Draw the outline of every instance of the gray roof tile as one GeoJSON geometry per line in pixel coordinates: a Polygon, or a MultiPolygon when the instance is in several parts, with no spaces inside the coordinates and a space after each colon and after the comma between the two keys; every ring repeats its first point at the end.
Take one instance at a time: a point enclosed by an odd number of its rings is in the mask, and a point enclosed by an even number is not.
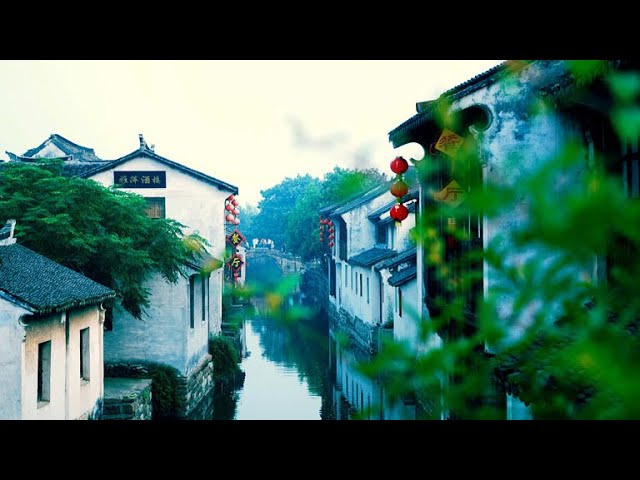
{"type": "Polygon", "coordinates": [[[391,276],[388,280],[389,285],[395,287],[400,286],[408,282],[413,279],[417,277],[417,269],[415,264],[411,266],[403,269],[391,276]]]}
{"type": "Polygon", "coordinates": [[[390,257],[397,255],[395,251],[390,249],[378,247],[374,247],[374,248],[367,250],[349,258],[348,263],[352,265],[366,267],[373,265],[378,262],[390,257]]]}
{"type": "Polygon", "coordinates": [[[19,244],[15,244],[7,246],[0,246],[0,293],[3,297],[11,299],[15,303],[21,304],[32,312],[40,314],[65,310],[70,308],[99,303],[116,295],[114,291],[88,278],[83,275],[37,253],[19,244]]]}

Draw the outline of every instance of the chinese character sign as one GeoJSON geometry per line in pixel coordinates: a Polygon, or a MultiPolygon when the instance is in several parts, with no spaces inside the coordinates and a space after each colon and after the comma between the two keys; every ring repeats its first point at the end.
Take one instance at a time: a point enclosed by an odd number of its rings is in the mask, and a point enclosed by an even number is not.
{"type": "Polygon", "coordinates": [[[114,184],[119,187],[130,188],[166,188],[166,171],[114,171],[114,184]]]}
{"type": "Polygon", "coordinates": [[[436,149],[448,155],[454,155],[463,143],[464,139],[448,129],[444,129],[435,145],[436,149]]]}
{"type": "Polygon", "coordinates": [[[229,260],[227,263],[232,271],[236,274],[240,274],[241,268],[244,263],[241,258],[239,254],[234,254],[229,260]]]}
{"type": "Polygon", "coordinates": [[[466,191],[454,180],[453,180],[439,192],[432,195],[436,200],[444,203],[451,207],[456,208],[466,199],[467,195],[466,191]]]}
{"type": "Polygon", "coordinates": [[[241,233],[236,229],[234,229],[234,231],[229,234],[226,239],[228,243],[232,245],[234,249],[241,245],[242,243],[246,241],[246,240],[243,234],[241,233]]]}

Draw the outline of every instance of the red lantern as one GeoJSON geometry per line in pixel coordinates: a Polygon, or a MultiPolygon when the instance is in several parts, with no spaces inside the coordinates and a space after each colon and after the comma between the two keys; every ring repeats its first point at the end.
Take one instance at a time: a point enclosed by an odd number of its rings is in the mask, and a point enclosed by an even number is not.
{"type": "Polygon", "coordinates": [[[331,227],[329,227],[328,232],[330,233],[334,233],[334,229],[331,227]]]}
{"type": "Polygon", "coordinates": [[[332,234],[328,236],[328,238],[330,241],[334,240],[334,235],[332,234]]]}
{"type": "Polygon", "coordinates": [[[239,225],[240,223],[240,219],[236,218],[234,218],[232,223],[235,225],[239,225]]]}
{"type": "Polygon", "coordinates": [[[331,226],[335,225],[334,224],[332,220],[327,220],[327,224],[331,226]]]}
{"type": "Polygon", "coordinates": [[[408,193],[409,189],[409,185],[401,179],[399,179],[393,183],[390,188],[390,192],[396,197],[402,197],[408,193]]]}
{"type": "Polygon", "coordinates": [[[328,246],[331,248],[335,245],[334,244],[333,242],[329,242],[328,246]]]}
{"type": "Polygon", "coordinates": [[[233,200],[232,198],[231,204],[232,202],[233,206],[237,206],[239,205],[239,201],[238,200],[234,198],[233,200]]]}
{"type": "Polygon", "coordinates": [[[406,206],[402,204],[395,204],[390,210],[390,215],[393,220],[400,222],[404,220],[408,217],[409,212],[406,206]]]}
{"type": "Polygon", "coordinates": [[[400,156],[401,157],[397,157],[391,162],[390,166],[392,171],[397,174],[401,174],[405,173],[408,169],[409,166],[407,161],[402,157],[400,156]]]}
{"type": "Polygon", "coordinates": [[[233,222],[234,218],[233,215],[229,214],[227,216],[226,214],[226,218],[225,216],[227,222],[233,222]]]}
{"type": "Polygon", "coordinates": [[[238,216],[240,212],[238,208],[234,208],[232,212],[234,215],[238,216]]]}
{"type": "Polygon", "coordinates": [[[229,211],[230,213],[233,208],[231,204],[227,203],[225,206],[225,210],[229,211]]]}
{"type": "Polygon", "coordinates": [[[227,200],[231,202],[232,201],[236,198],[234,196],[232,193],[228,198],[227,196],[227,200]]]}

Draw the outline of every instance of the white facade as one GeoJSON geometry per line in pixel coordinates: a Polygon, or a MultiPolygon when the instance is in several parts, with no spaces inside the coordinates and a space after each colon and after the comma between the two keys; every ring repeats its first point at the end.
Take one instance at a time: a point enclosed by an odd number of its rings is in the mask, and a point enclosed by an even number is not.
{"type": "MultiPolygon", "coordinates": [[[[165,198],[165,216],[176,220],[185,225],[185,233],[196,232],[210,243],[209,253],[217,259],[223,260],[226,240],[224,226],[225,219],[224,200],[233,192],[225,188],[219,187],[195,177],[179,169],[157,160],[142,151],[126,161],[89,177],[106,186],[114,185],[114,171],[122,172],[131,171],[166,171],[166,188],[122,188],[126,191],[148,197],[165,198]]],[[[210,335],[220,334],[222,315],[223,269],[218,269],[211,273],[208,289],[210,297],[208,301],[209,312],[207,321],[210,335]]],[[[152,293],[150,300],[152,307],[149,311],[156,317],[163,316],[161,305],[167,302],[159,298],[164,280],[158,277],[148,283],[152,293]]],[[[174,321],[180,323],[183,313],[173,311],[174,321]]],[[[154,318],[148,320],[153,323],[154,318]]]]}
{"type": "Polygon", "coordinates": [[[0,349],[0,389],[3,393],[0,397],[0,419],[71,419],[94,418],[101,414],[101,402],[104,393],[103,372],[103,313],[97,305],[75,309],[42,317],[30,317],[28,311],[0,297],[0,336],[3,340],[0,349]],[[38,401],[39,344],[50,341],[50,361],[45,372],[49,377],[49,397],[47,401],[38,401]],[[88,329],[88,360],[89,370],[84,374],[86,379],[81,378],[80,364],[81,360],[80,337],[82,329],[88,329]]]}

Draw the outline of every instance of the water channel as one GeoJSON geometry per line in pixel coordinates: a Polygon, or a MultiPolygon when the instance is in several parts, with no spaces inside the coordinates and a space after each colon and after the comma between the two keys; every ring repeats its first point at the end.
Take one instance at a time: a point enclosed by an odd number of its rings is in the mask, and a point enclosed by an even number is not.
{"type": "Polygon", "coordinates": [[[222,403],[229,408],[215,408],[214,418],[243,420],[264,419],[332,420],[337,419],[415,419],[415,406],[402,404],[391,407],[385,398],[383,389],[379,382],[366,377],[357,371],[355,362],[364,360],[361,354],[341,348],[330,330],[327,315],[322,311],[308,318],[294,322],[284,322],[261,315],[258,301],[257,315],[245,321],[244,328],[248,354],[239,365],[245,374],[244,382],[234,390],[227,391],[222,403]]]}

